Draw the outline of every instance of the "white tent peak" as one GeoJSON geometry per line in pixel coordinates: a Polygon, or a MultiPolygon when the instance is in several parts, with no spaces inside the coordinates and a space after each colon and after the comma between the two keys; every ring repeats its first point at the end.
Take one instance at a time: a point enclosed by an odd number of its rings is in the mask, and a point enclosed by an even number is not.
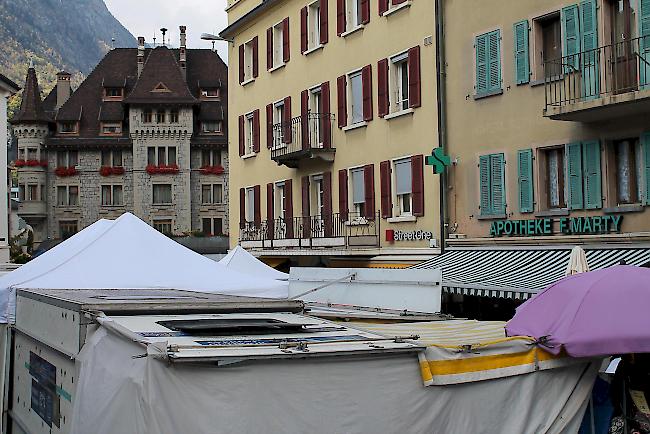
{"type": "Polygon", "coordinates": [[[279,271],[269,266],[255,257],[241,246],[237,245],[235,248],[231,249],[227,255],[219,261],[219,263],[229,268],[242,272],[250,273],[257,276],[279,280],[288,280],[289,276],[288,274],[279,271]]]}
{"type": "Polygon", "coordinates": [[[174,289],[244,296],[283,298],[288,297],[288,284],[269,278],[265,278],[254,273],[243,273],[219,264],[183,246],[159,232],[132,214],[126,213],[115,220],[101,220],[88,227],[16,270],[0,278],[0,323],[12,320],[15,309],[15,289],[43,288],[41,289],[174,289]]]}

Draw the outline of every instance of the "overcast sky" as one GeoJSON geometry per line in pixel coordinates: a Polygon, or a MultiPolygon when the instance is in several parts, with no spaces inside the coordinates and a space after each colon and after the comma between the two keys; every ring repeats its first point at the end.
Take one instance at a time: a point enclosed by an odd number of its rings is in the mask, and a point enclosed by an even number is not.
{"type": "MultiPolygon", "coordinates": [[[[169,29],[166,39],[170,40],[173,46],[178,46],[179,38],[179,25],[187,25],[188,43],[188,48],[212,48],[211,42],[200,40],[200,34],[204,32],[213,33],[221,31],[228,24],[225,10],[226,0],[104,0],[110,12],[136,37],[143,35],[148,43],[153,43],[154,32],[156,36],[156,43],[163,42],[159,29],[163,27],[169,29]]],[[[215,46],[223,60],[227,62],[227,42],[216,42],[215,46]]]]}

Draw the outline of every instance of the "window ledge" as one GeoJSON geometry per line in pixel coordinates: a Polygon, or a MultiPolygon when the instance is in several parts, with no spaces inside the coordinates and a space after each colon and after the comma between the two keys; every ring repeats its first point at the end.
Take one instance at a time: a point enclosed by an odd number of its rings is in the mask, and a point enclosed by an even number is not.
{"type": "Polygon", "coordinates": [[[256,153],[250,153],[248,154],[243,155],[242,154],[241,159],[248,159],[256,156],[256,153]]]}
{"type": "Polygon", "coordinates": [[[393,112],[389,114],[384,116],[384,119],[387,120],[393,119],[399,117],[409,114],[413,114],[414,113],[414,109],[412,108],[409,108],[395,112],[393,112]]]}
{"type": "Polygon", "coordinates": [[[255,77],[251,78],[242,82],[241,85],[241,86],[245,86],[255,81],[255,77]]]}
{"type": "Polygon", "coordinates": [[[480,215],[476,218],[479,220],[489,220],[506,219],[508,215],[504,214],[496,214],[494,215],[480,215]]]}
{"type": "Polygon", "coordinates": [[[613,207],[608,207],[603,209],[604,214],[614,214],[625,213],[638,212],[642,212],[644,209],[643,205],[639,204],[628,204],[624,205],[621,205],[613,207]]]}
{"type": "Polygon", "coordinates": [[[324,48],[324,45],[319,43],[319,44],[311,48],[310,48],[303,53],[305,55],[307,55],[322,49],[324,48]]]}
{"type": "Polygon", "coordinates": [[[284,67],[285,67],[286,63],[284,61],[283,63],[276,65],[269,69],[268,72],[271,73],[284,67]]]}
{"type": "Polygon", "coordinates": [[[346,37],[358,31],[363,29],[365,26],[364,24],[360,24],[354,28],[341,33],[340,37],[346,37]]]}
{"type": "Polygon", "coordinates": [[[390,223],[412,222],[416,222],[418,217],[414,216],[399,216],[397,217],[392,217],[387,219],[387,222],[390,223]]]}
{"type": "Polygon", "coordinates": [[[346,132],[352,130],[359,128],[365,127],[369,124],[365,121],[364,121],[349,125],[348,125],[342,128],[342,130],[346,132]]]}
{"type": "Polygon", "coordinates": [[[477,100],[493,96],[503,94],[503,89],[499,89],[497,90],[480,94],[475,94],[473,97],[474,100],[477,100]]]}
{"type": "Polygon", "coordinates": [[[412,2],[413,1],[409,0],[396,6],[391,8],[387,11],[382,14],[383,17],[386,17],[398,11],[411,6],[412,2]]]}
{"type": "Polygon", "coordinates": [[[568,216],[570,213],[569,209],[565,208],[559,208],[557,209],[551,209],[539,211],[535,213],[535,217],[542,217],[563,216],[568,216]]]}

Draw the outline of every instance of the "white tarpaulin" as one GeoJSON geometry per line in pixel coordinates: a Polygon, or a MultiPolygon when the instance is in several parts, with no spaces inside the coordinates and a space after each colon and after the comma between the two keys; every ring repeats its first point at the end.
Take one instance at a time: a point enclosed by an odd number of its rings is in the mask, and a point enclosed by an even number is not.
{"type": "Polygon", "coordinates": [[[134,289],[165,288],[234,295],[276,298],[286,298],[288,294],[287,284],[275,280],[242,273],[223,266],[173,241],[130,213],[126,213],[115,220],[101,220],[88,227],[16,270],[0,278],[0,323],[13,322],[15,307],[15,290],[33,288],[56,289],[134,289]]]}
{"type": "Polygon", "coordinates": [[[508,377],[446,386],[423,386],[416,354],[259,360],[217,367],[213,364],[171,364],[159,358],[165,346],[136,343],[101,326],[87,341],[77,359],[77,389],[73,397],[72,434],[107,434],[132,432],[141,434],[210,433],[403,433],[488,434],[505,433],[532,434],[577,433],[596,374],[595,364],[584,363],[508,377]]]}
{"type": "Polygon", "coordinates": [[[257,276],[279,280],[289,280],[289,274],[281,272],[265,264],[240,246],[236,246],[223,258],[217,262],[233,270],[235,270],[257,276]]]}

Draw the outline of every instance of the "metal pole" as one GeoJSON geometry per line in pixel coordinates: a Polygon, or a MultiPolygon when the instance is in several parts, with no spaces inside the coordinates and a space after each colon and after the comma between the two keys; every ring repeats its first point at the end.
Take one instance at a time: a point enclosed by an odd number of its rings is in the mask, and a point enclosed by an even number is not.
{"type": "MultiPolygon", "coordinates": [[[[446,116],[445,81],[444,30],[444,21],[442,0],[436,0],[434,10],[436,26],[436,84],[438,144],[442,149],[446,154],[446,116]]],[[[440,241],[440,248],[441,254],[445,252],[446,229],[447,222],[446,209],[446,174],[447,170],[445,167],[440,175],[439,184],[440,189],[439,193],[440,241]]]]}

